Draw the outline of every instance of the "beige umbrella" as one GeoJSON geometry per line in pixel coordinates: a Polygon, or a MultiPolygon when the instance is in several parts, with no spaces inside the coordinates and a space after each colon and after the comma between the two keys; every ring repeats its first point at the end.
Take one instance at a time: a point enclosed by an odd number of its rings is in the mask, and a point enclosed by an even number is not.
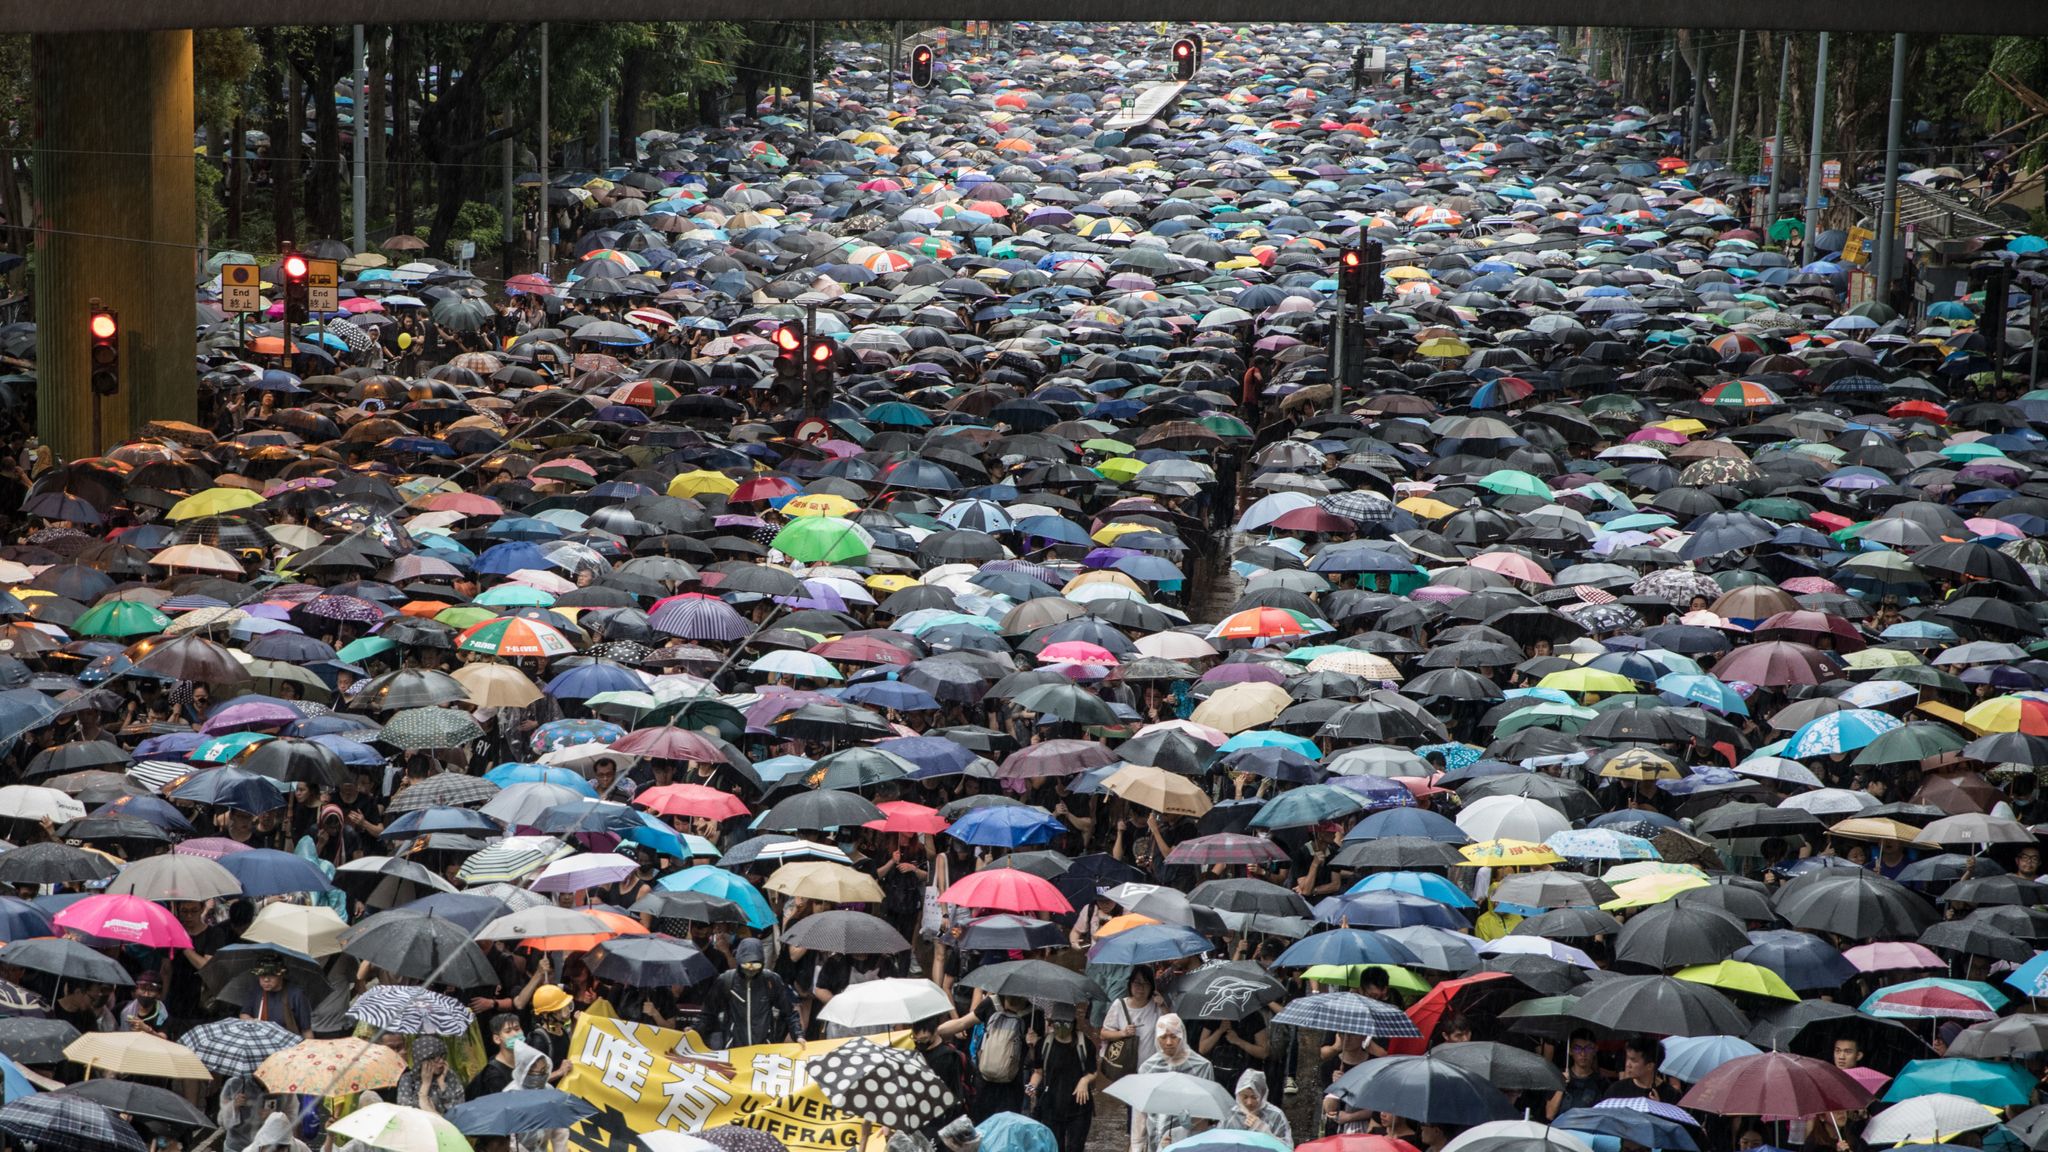
{"type": "Polygon", "coordinates": [[[257,682],[259,687],[270,688],[282,683],[296,684],[307,690],[326,696],[332,694],[332,688],[308,669],[287,662],[256,659],[248,662],[247,667],[250,677],[257,682]]]}
{"type": "Polygon", "coordinates": [[[589,913],[550,905],[546,905],[513,912],[491,920],[476,935],[477,940],[515,940],[544,937],[612,934],[617,931],[611,924],[589,913]]]}
{"type": "Polygon", "coordinates": [[[215,861],[194,855],[164,854],[127,864],[108,884],[105,891],[114,894],[132,895],[152,900],[200,901],[241,895],[243,889],[235,876],[215,861]]]}
{"type": "Polygon", "coordinates": [[[1104,789],[1132,803],[1164,814],[1198,817],[1209,811],[1212,805],[1208,797],[1191,781],[1167,770],[1153,766],[1127,765],[1101,781],[1104,789]]]}
{"type": "Polygon", "coordinates": [[[1268,724],[1294,702],[1284,689],[1276,684],[1247,682],[1229,685],[1217,691],[1195,708],[1189,719],[1230,734],[1234,734],[1268,724]]]}
{"type": "Polygon", "coordinates": [[[405,1060],[386,1046],[355,1038],[307,1041],[272,1054],[256,1070],[257,1078],[270,1092],[311,1095],[351,1095],[368,1090],[394,1087],[405,1069],[405,1060]]]}
{"type": "Polygon", "coordinates": [[[181,1044],[145,1033],[133,1032],[106,1032],[84,1034],[64,1048],[66,1058],[82,1065],[90,1072],[98,1071],[123,1076],[138,1076],[174,1079],[212,1081],[213,1075],[193,1050],[181,1044]]]}
{"type": "Polygon", "coordinates": [[[248,614],[240,608],[215,606],[202,608],[179,614],[164,631],[165,636],[181,635],[214,627],[225,629],[248,618],[248,614]]]}
{"type": "Polygon", "coordinates": [[[1216,656],[1218,651],[1203,638],[1189,633],[1169,631],[1145,636],[1135,641],[1135,647],[1142,655],[1166,659],[1193,660],[1216,656]]]}
{"type": "Polygon", "coordinates": [[[527,676],[512,666],[492,663],[478,663],[464,666],[451,675],[467,690],[472,703],[479,707],[523,708],[540,699],[543,693],[527,676]]]}
{"type": "Polygon", "coordinates": [[[322,533],[303,525],[284,524],[268,526],[265,530],[271,538],[281,544],[300,550],[311,549],[326,540],[322,533]]]}
{"type": "Polygon", "coordinates": [[[342,949],[340,938],[348,926],[331,908],[284,903],[274,903],[263,906],[242,936],[243,941],[273,944],[319,958],[339,953],[342,949]]]}
{"type": "Polygon", "coordinates": [[[847,866],[826,861],[805,861],[784,865],[772,874],[765,885],[767,889],[788,895],[835,903],[865,902],[880,904],[884,899],[879,885],[873,878],[847,866]]]}
{"type": "Polygon", "coordinates": [[[1361,651],[1330,653],[1316,657],[1308,665],[1308,672],[1333,672],[1378,680],[1390,680],[1397,681],[1403,678],[1397,668],[1387,658],[1361,651]]]}
{"type": "Polygon", "coordinates": [[[220,549],[200,544],[183,544],[167,548],[152,556],[150,562],[167,568],[220,573],[235,576],[244,574],[243,564],[232,555],[220,549]]]}

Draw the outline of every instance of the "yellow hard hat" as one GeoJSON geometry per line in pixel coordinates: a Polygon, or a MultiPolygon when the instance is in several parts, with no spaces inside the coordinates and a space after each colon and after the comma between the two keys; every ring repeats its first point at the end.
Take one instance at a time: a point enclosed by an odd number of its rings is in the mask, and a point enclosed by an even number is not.
{"type": "Polygon", "coordinates": [[[536,989],[532,1002],[534,1010],[540,1014],[551,1014],[563,1011],[571,1007],[573,1003],[573,998],[558,985],[546,984],[536,989]]]}

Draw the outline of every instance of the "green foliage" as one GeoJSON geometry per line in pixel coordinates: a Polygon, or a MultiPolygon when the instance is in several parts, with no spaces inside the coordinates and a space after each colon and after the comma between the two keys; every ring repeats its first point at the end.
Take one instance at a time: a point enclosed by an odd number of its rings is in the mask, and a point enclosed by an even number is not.
{"type": "Polygon", "coordinates": [[[457,246],[464,240],[474,241],[479,254],[493,251],[503,243],[503,220],[500,208],[477,201],[465,201],[461,207],[449,235],[449,250],[452,258],[457,246]]]}
{"type": "MultiPolygon", "coordinates": [[[[2048,87],[2048,39],[2021,37],[2000,37],[1994,43],[1988,64],[1978,76],[1976,84],[1963,100],[1962,106],[1985,130],[1994,132],[2031,115],[2032,111],[1996,78],[2001,76],[2024,85],[2038,93],[2048,87]]],[[[2026,143],[2042,139],[2038,131],[2015,134],[2014,143],[2021,146],[2016,153],[2016,164],[2022,168],[2030,167],[2042,160],[2048,149],[2039,143],[2026,143]]]]}

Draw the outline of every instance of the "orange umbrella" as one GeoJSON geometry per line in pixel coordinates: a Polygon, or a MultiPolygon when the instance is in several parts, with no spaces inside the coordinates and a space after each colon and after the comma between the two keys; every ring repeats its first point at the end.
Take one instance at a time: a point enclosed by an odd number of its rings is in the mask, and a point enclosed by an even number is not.
{"type": "Polygon", "coordinates": [[[1159,920],[1136,913],[1124,913],[1106,921],[1096,929],[1096,935],[1098,939],[1109,937],[1126,930],[1142,926],[1160,924],[1159,920]]]}
{"type": "Polygon", "coordinates": [[[584,907],[577,910],[604,921],[612,929],[606,932],[527,938],[519,942],[520,947],[542,952],[563,951],[586,951],[609,939],[624,935],[649,934],[649,929],[632,916],[602,908],[584,907]]]}

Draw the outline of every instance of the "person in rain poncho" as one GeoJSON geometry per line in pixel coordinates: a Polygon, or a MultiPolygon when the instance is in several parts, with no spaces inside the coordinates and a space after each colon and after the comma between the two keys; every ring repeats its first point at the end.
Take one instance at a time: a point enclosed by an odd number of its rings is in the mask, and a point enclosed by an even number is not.
{"type": "MultiPolygon", "coordinates": [[[[1168,1013],[1160,1017],[1155,1026],[1157,1051],[1139,1065],[1138,1073],[1176,1072],[1213,1080],[1214,1072],[1210,1061],[1193,1050],[1188,1041],[1186,1026],[1179,1015],[1168,1013]]],[[[1151,1114],[1146,1117],[1145,1130],[1140,1152],[1155,1152],[1193,1133],[1193,1118],[1186,1114],[1151,1114]]]]}
{"type": "Polygon", "coordinates": [[[248,1152],[311,1152],[308,1146],[294,1135],[291,1114],[284,1112],[273,1112],[265,1118],[248,1147],[248,1152]]]}
{"type": "Polygon", "coordinates": [[[247,1152],[264,1122],[263,1102],[264,1090],[254,1076],[236,1076],[229,1078],[222,1089],[217,1116],[217,1122],[223,1134],[222,1146],[225,1152],[247,1152]]]}
{"type": "MultiPolygon", "coordinates": [[[[546,1088],[551,1070],[546,1054],[518,1039],[511,1044],[513,1071],[510,1081],[501,1091],[508,1092],[546,1088]]],[[[567,1129],[549,1129],[519,1134],[513,1137],[513,1152],[542,1152],[546,1149],[560,1149],[567,1146],[567,1129]]]]}
{"type": "Polygon", "coordinates": [[[1251,1068],[1242,1073],[1237,1082],[1235,1092],[1236,1107],[1217,1126],[1222,1129],[1243,1130],[1271,1135],[1290,1145],[1294,1144],[1290,1124],[1284,1112],[1269,1101],[1269,1089],[1265,1072],[1251,1068]]]}

